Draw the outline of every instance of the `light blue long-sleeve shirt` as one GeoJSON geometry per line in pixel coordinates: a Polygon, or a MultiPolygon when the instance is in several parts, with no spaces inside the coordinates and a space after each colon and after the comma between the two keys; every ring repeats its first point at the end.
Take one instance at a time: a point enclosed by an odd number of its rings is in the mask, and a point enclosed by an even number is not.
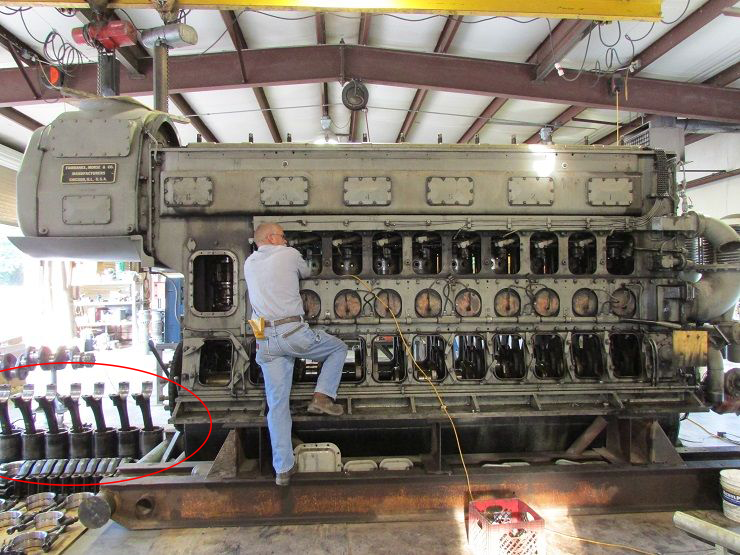
{"type": "Polygon", "coordinates": [[[245,260],[244,267],[244,273],[247,286],[247,294],[253,310],[252,318],[262,317],[266,320],[271,321],[304,314],[303,306],[299,291],[299,279],[308,277],[310,273],[308,266],[299,251],[291,247],[276,245],[262,245],[245,260]]]}

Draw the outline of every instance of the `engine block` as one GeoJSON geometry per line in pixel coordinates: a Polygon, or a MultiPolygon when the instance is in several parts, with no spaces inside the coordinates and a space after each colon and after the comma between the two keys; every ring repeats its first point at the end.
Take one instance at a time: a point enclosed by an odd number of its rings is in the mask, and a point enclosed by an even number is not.
{"type": "MultiPolygon", "coordinates": [[[[197,144],[179,147],[167,117],[126,100],[97,100],[84,102],[81,114],[65,114],[33,136],[19,178],[19,212],[25,235],[15,243],[29,253],[138,260],[185,274],[186,309],[175,367],[176,379],[204,399],[216,423],[228,426],[263,426],[266,408],[261,371],[255,360],[255,342],[245,322],[251,311],[241,267],[253,248],[249,240],[258,223],[270,221],[282,224],[289,242],[307,259],[312,275],[300,283],[307,321],[343,339],[349,346],[338,397],[347,406],[346,420],[375,427],[440,418],[439,401],[428,382],[433,382],[453,416],[473,426],[484,427],[493,418],[594,416],[600,414],[674,416],[716,401],[717,381],[701,387],[697,371],[716,348],[716,333],[702,324],[711,322],[724,327],[740,293],[735,255],[708,262],[700,257],[703,248],[733,254],[740,243],[730,226],[692,213],[678,216],[674,169],[664,152],[631,147],[527,145],[227,145],[197,144]],[[97,167],[103,181],[64,181],[74,167],[97,167]],[[687,349],[686,334],[692,334],[698,348],[687,349]]],[[[322,364],[296,359],[292,399],[298,406],[309,398],[322,364]]],[[[188,395],[176,396],[172,422],[188,426],[203,425],[208,419],[201,404],[188,395]]]]}

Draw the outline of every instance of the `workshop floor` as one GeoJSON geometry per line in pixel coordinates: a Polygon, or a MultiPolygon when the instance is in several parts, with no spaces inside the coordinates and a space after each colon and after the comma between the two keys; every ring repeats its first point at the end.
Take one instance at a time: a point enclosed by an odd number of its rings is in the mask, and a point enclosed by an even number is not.
{"type": "MultiPolygon", "coordinates": [[[[171,553],[182,555],[291,555],[375,555],[389,553],[396,555],[433,555],[472,554],[467,545],[465,524],[462,519],[445,521],[351,524],[340,524],[187,529],[173,530],[129,531],[113,522],[98,530],[88,531],[66,551],[65,555],[100,555],[120,552],[123,547],[127,555],[171,553]]],[[[618,515],[586,516],[546,520],[547,528],[572,536],[638,548],[644,553],[659,553],[663,555],[706,555],[715,552],[710,546],[692,538],[672,525],[672,512],[618,515]]],[[[605,547],[568,538],[547,531],[547,555],[611,555],[634,552],[621,547],[605,547]]]]}
{"type": "MultiPolygon", "coordinates": [[[[330,524],[314,526],[273,526],[140,531],[129,531],[113,522],[98,530],[89,530],[64,553],[71,555],[120,553],[124,548],[127,555],[170,553],[181,555],[250,554],[352,555],[390,553],[395,555],[416,554],[468,554],[466,528],[462,515],[455,520],[418,522],[385,522],[362,524],[330,524]]],[[[604,516],[546,517],[548,555],[563,555],[636,553],[623,547],[610,548],[569,538],[553,532],[609,543],[631,546],[648,553],[659,553],[663,555],[702,555],[714,552],[709,546],[691,538],[672,525],[672,513],[647,513],[604,516]]],[[[709,435],[722,431],[740,434],[740,416],[709,413],[693,413],[681,424],[680,437],[686,447],[701,447],[727,445],[726,441],[709,435]]],[[[106,394],[116,391],[118,381],[130,381],[132,392],[139,392],[140,382],[153,378],[132,371],[96,365],[92,369],[66,370],[58,373],[59,393],[67,393],[71,382],[83,382],[83,392],[87,393],[94,381],[106,382],[106,394]]],[[[154,358],[134,348],[96,353],[98,361],[156,372],[154,358]]],[[[50,373],[34,371],[27,380],[35,384],[39,395],[50,378],[50,373]]],[[[161,405],[153,408],[153,416],[161,425],[166,422],[167,414],[161,405]]],[[[105,403],[107,422],[117,424],[117,414],[111,403],[105,403]]],[[[129,409],[133,425],[140,425],[140,413],[129,398],[129,409]]],[[[91,422],[91,415],[83,408],[83,419],[91,422]]]]}

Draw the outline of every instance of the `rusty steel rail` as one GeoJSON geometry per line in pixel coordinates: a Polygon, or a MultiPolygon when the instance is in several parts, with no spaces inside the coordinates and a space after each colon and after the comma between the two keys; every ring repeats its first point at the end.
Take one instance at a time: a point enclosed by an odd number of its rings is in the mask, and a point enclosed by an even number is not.
{"type": "MultiPolygon", "coordinates": [[[[464,476],[459,473],[426,474],[420,471],[396,472],[377,471],[368,473],[342,474],[297,474],[289,487],[279,488],[270,477],[238,477],[234,479],[211,479],[188,475],[158,475],[135,481],[101,486],[100,504],[114,520],[130,529],[146,529],[215,526],[429,519],[462,514],[469,500],[464,476]]],[[[689,461],[682,465],[553,465],[518,467],[477,468],[470,471],[474,497],[518,497],[541,510],[565,508],[571,514],[717,509],[720,503],[719,470],[739,466],[736,453],[732,458],[689,461]]]]}

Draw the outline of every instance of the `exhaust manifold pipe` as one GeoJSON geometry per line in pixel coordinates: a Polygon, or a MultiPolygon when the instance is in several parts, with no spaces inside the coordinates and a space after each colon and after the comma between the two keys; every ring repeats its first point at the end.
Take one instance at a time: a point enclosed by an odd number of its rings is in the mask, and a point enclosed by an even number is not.
{"type": "MultiPolygon", "coordinates": [[[[709,322],[720,318],[735,306],[740,296],[740,278],[739,273],[735,268],[704,273],[699,281],[695,284],[696,295],[687,312],[688,319],[697,323],[709,322]]],[[[694,212],[690,212],[679,219],[691,219],[698,234],[706,239],[718,253],[727,253],[740,248],[740,236],[731,226],[717,219],[701,215],[694,212]]]]}

